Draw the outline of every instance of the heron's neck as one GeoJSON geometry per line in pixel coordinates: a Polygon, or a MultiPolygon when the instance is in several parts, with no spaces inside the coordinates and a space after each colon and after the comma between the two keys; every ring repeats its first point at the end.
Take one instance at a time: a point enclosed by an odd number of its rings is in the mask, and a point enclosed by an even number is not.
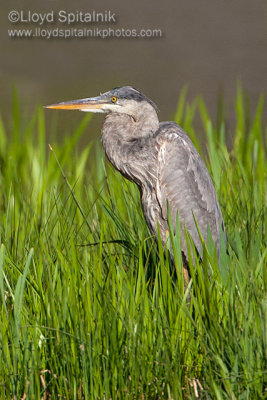
{"type": "MultiPolygon", "coordinates": [[[[125,163],[129,164],[131,158],[129,154],[149,139],[159,127],[159,121],[155,109],[150,109],[148,114],[144,108],[134,118],[125,114],[114,113],[108,114],[104,122],[102,130],[102,143],[107,156],[111,163],[119,170],[123,173],[122,168],[125,163]]],[[[143,156],[140,154],[136,154],[136,158],[143,156]]]]}

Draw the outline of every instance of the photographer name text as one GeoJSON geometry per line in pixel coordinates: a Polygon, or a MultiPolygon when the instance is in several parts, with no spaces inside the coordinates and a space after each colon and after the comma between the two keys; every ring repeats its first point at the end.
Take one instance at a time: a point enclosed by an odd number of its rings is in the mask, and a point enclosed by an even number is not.
{"type": "Polygon", "coordinates": [[[34,12],[29,10],[28,11],[22,10],[14,10],[9,12],[8,17],[9,21],[13,23],[32,23],[40,25],[49,24],[57,22],[64,24],[87,23],[116,23],[116,14],[110,10],[106,10],[103,12],[98,12],[94,10],[90,12],[77,11],[75,12],[68,12],[65,10],[61,10],[57,12],[52,11],[45,13],[34,12]]]}

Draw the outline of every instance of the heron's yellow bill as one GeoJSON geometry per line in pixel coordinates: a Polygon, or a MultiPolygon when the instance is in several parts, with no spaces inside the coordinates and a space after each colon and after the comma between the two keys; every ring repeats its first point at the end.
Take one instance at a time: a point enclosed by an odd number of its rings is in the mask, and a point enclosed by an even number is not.
{"type": "Polygon", "coordinates": [[[75,110],[86,111],[90,111],[95,112],[93,111],[99,110],[100,111],[106,102],[100,96],[98,97],[81,99],[54,104],[45,106],[45,108],[51,109],[66,110],[75,110]]]}

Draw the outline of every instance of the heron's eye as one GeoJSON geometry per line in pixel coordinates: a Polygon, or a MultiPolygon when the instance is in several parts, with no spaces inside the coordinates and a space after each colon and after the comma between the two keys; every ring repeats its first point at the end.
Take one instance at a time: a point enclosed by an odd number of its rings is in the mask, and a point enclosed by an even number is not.
{"type": "Polygon", "coordinates": [[[112,102],[115,103],[117,102],[117,97],[113,96],[111,99],[112,102]]]}

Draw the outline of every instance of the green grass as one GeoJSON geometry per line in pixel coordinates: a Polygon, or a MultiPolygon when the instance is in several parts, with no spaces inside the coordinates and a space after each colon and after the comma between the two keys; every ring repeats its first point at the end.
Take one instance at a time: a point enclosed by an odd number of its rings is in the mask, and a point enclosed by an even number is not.
{"type": "MultiPolygon", "coordinates": [[[[262,399],[267,397],[266,354],[266,288],[267,282],[266,259],[266,141],[266,127],[262,128],[263,98],[259,103],[251,123],[243,92],[239,87],[236,99],[236,127],[226,132],[222,104],[218,110],[218,121],[212,123],[202,98],[198,98],[190,104],[186,101],[185,90],[181,95],[175,118],[188,132],[198,149],[208,155],[205,159],[214,181],[226,224],[229,254],[222,253],[220,271],[212,243],[207,243],[202,264],[190,265],[192,277],[190,306],[184,294],[180,258],[178,254],[176,269],[178,279],[166,259],[161,244],[157,247],[146,226],[142,215],[136,186],[126,181],[107,164],[99,144],[90,143],[90,116],[81,114],[81,123],[75,132],[67,133],[62,143],[51,142],[53,152],[47,147],[44,113],[40,108],[27,123],[21,118],[18,103],[14,98],[13,129],[8,129],[0,122],[0,393],[0,399],[194,399],[262,399]],[[204,145],[200,147],[194,120],[197,115],[201,116],[204,145]],[[226,147],[226,134],[232,138],[232,150],[226,147]],[[79,142],[87,134],[88,146],[81,148],[79,142]]],[[[179,239],[171,237],[174,246],[179,248],[179,239]]]]}

